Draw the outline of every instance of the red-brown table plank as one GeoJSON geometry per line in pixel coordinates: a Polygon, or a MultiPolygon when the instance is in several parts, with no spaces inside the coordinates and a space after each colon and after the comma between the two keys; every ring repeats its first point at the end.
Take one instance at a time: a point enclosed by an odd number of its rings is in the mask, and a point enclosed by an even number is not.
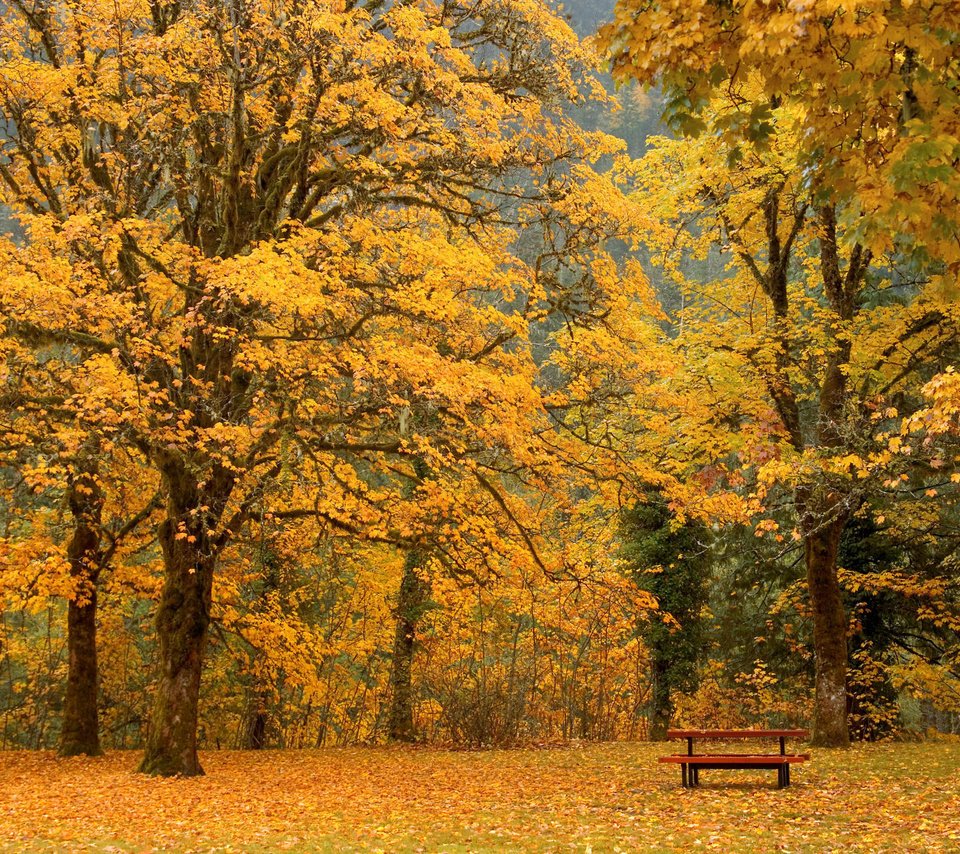
{"type": "Polygon", "coordinates": [[[731,765],[742,764],[768,764],[772,765],[804,762],[809,760],[809,754],[788,755],[768,754],[766,755],[697,755],[693,756],[683,755],[674,755],[659,757],[658,762],[667,763],[696,765],[701,764],[727,764],[731,765]]]}
{"type": "Polygon", "coordinates": [[[692,738],[719,739],[728,738],[732,739],[743,738],[777,738],[781,737],[804,738],[809,737],[809,731],[800,729],[762,730],[745,729],[741,730],[672,730],[667,730],[667,737],[671,739],[692,738]]]}

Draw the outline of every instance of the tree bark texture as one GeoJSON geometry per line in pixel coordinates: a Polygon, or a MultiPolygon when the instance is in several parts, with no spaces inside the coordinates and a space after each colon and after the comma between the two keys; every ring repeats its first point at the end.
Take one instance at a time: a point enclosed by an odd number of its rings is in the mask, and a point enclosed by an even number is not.
{"type": "Polygon", "coordinates": [[[95,756],[102,753],[99,737],[98,706],[98,667],[96,633],[97,595],[95,589],[90,591],[83,604],[72,600],[68,604],[68,675],[60,749],[60,756],[88,755],[95,756]]]}

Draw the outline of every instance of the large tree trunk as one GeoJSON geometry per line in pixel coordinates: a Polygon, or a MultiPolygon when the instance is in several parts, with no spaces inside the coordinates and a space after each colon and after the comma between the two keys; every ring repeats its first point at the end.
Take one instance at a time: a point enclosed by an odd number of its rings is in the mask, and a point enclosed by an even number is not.
{"type": "Polygon", "coordinates": [[[68,670],[65,703],[59,754],[64,756],[87,755],[93,756],[101,753],[98,722],[98,668],[96,638],[97,600],[97,584],[102,562],[100,529],[104,496],[96,481],[97,470],[95,455],[97,449],[93,447],[90,455],[71,479],[68,494],[68,501],[74,520],[73,532],[67,547],[67,555],[75,588],[74,597],[68,602],[68,670]]]}
{"type": "Polygon", "coordinates": [[[666,741],[672,715],[672,708],[668,670],[668,662],[654,649],[651,664],[651,698],[649,706],[649,732],[648,737],[650,741],[666,741]]]}
{"type": "Polygon", "coordinates": [[[160,679],[146,743],[145,754],[139,769],[143,773],[166,776],[195,776],[203,774],[197,751],[197,730],[200,681],[210,616],[214,562],[206,538],[196,525],[188,525],[179,532],[172,519],[188,519],[188,513],[172,513],[160,527],[159,536],[165,563],[165,583],[156,621],[159,644],[160,679]]]}
{"type": "Polygon", "coordinates": [[[839,520],[822,526],[808,535],[805,541],[805,553],[808,587],[813,620],[816,683],[813,733],[812,744],[825,747],[848,747],[850,742],[848,729],[846,680],[847,670],[847,620],[837,573],[837,552],[845,521],[839,520]]]}
{"type": "Polygon", "coordinates": [[[412,682],[412,669],[417,626],[422,616],[429,588],[428,584],[418,575],[417,570],[422,561],[421,553],[412,549],[406,557],[396,613],[397,617],[391,676],[391,704],[388,723],[390,740],[409,742],[416,741],[416,732],[413,719],[414,700],[412,682]]]}

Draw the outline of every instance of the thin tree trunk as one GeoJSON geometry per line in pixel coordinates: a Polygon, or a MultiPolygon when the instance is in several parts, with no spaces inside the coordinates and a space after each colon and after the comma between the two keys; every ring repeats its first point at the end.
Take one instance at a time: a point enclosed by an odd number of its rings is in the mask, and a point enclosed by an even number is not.
{"type": "Polygon", "coordinates": [[[417,627],[423,613],[429,586],[416,572],[422,562],[422,554],[415,549],[407,553],[400,589],[397,610],[397,618],[391,676],[391,703],[388,722],[388,735],[391,740],[409,742],[417,740],[413,717],[414,695],[412,683],[412,669],[417,627]]]}
{"type": "Polygon", "coordinates": [[[171,514],[161,526],[159,533],[165,564],[165,583],[156,621],[159,644],[160,679],[140,771],[151,775],[172,776],[195,776],[204,774],[197,752],[197,732],[199,693],[203,660],[209,624],[214,560],[203,546],[205,537],[178,530],[171,518],[186,519],[186,513],[171,514]],[[195,536],[195,543],[189,543],[190,536],[195,536]]]}
{"type": "Polygon", "coordinates": [[[655,742],[666,741],[672,714],[672,707],[668,674],[668,662],[660,655],[654,652],[651,663],[651,698],[649,708],[649,740],[655,742]]]}
{"type": "Polygon", "coordinates": [[[68,501],[74,520],[74,528],[67,549],[70,571],[76,587],[73,598],[68,603],[67,643],[68,649],[68,670],[64,712],[59,753],[64,756],[87,755],[94,756],[102,753],[99,738],[98,711],[98,669],[96,635],[97,603],[97,584],[102,562],[100,529],[104,497],[97,483],[96,447],[90,447],[91,454],[80,465],[69,486],[68,501]]]}
{"type": "Polygon", "coordinates": [[[846,747],[850,744],[847,717],[847,620],[837,573],[837,552],[845,521],[839,520],[822,526],[808,535],[805,541],[805,553],[808,587],[813,620],[816,682],[813,733],[812,744],[825,747],[846,747]]]}
{"type": "Polygon", "coordinates": [[[266,735],[268,719],[267,710],[269,699],[269,692],[262,687],[254,691],[249,711],[246,717],[241,748],[248,750],[263,750],[266,745],[266,735]]]}
{"type": "MultiPolygon", "coordinates": [[[[256,650],[251,663],[251,669],[254,673],[250,706],[243,734],[242,749],[261,750],[266,746],[266,735],[268,719],[267,710],[270,704],[271,692],[269,688],[257,674],[256,660],[265,655],[264,650],[256,650]]],[[[261,553],[261,561],[264,571],[264,582],[258,597],[259,604],[255,608],[258,612],[267,605],[272,595],[280,589],[279,559],[273,551],[266,549],[261,553]]]]}

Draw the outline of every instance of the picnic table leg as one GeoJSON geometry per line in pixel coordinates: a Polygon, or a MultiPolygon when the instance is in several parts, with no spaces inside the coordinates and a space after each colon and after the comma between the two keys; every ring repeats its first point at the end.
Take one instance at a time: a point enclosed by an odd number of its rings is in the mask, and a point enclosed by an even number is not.
{"type": "Polygon", "coordinates": [[[790,765],[788,762],[785,766],[785,784],[789,787],[791,781],[790,780],[791,772],[790,765]]]}
{"type": "Polygon", "coordinates": [[[782,789],[786,784],[786,773],[787,765],[782,765],[778,767],[778,788],[782,789]]]}
{"type": "Polygon", "coordinates": [[[779,739],[780,749],[780,754],[783,755],[785,754],[785,737],[781,736],[779,739]]]}
{"type": "Polygon", "coordinates": [[[695,766],[691,766],[691,771],[693,775],[693,786],[698,788],[699,784],[699,767],[695,766]]]}

